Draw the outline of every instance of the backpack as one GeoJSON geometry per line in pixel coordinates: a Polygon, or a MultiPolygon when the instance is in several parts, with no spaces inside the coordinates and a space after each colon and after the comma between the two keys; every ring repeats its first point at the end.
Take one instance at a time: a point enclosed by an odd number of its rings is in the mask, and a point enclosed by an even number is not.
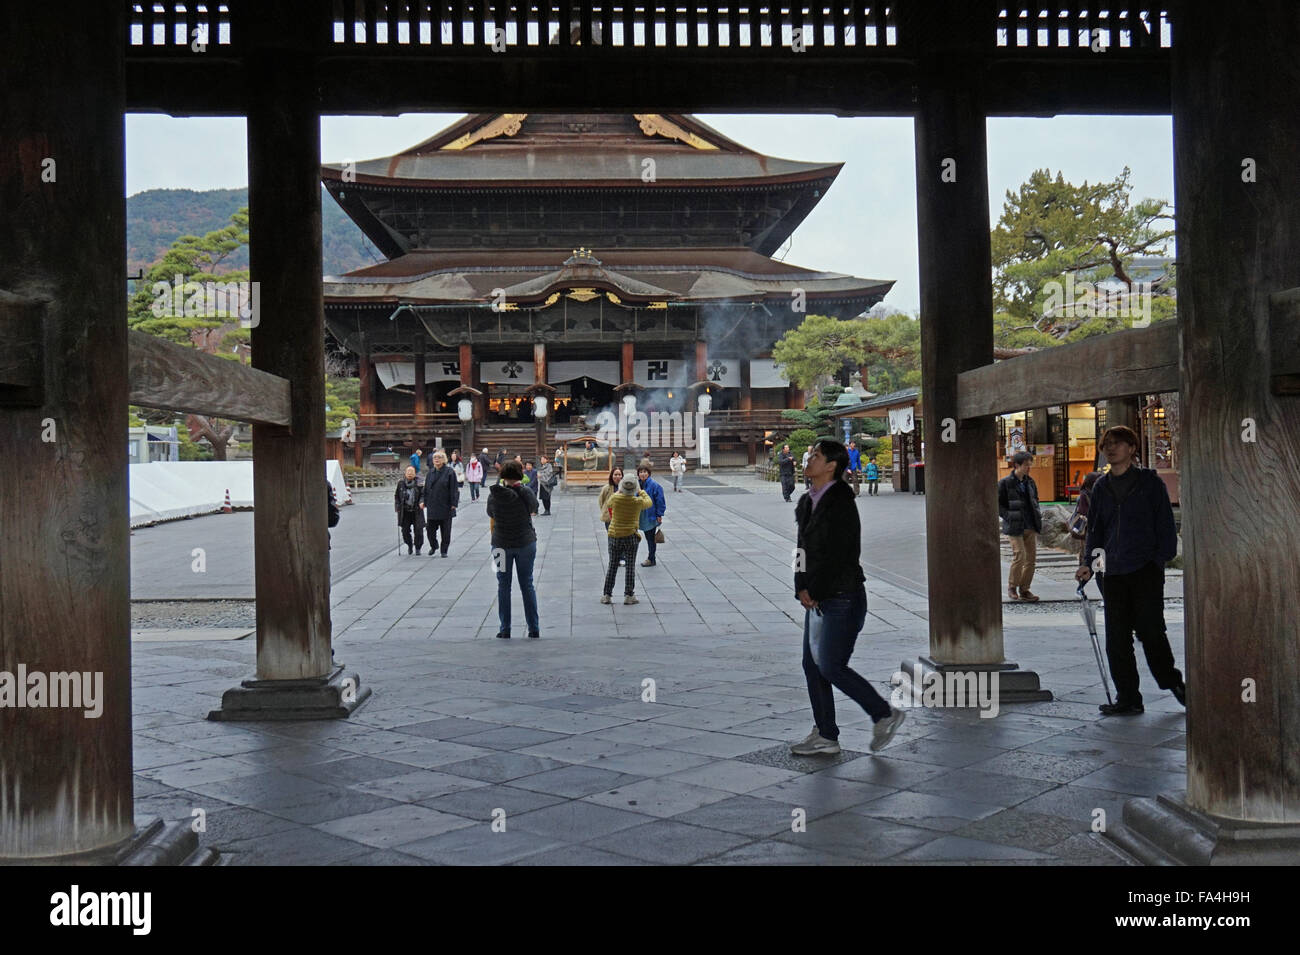
{"type": "Polygon", "coordinates": [[[328,496],[328,527],[333,528],[339,523],[340,517],[340,512],[335,500],[335,495],[333,487],[327,482],[328,496]]]}

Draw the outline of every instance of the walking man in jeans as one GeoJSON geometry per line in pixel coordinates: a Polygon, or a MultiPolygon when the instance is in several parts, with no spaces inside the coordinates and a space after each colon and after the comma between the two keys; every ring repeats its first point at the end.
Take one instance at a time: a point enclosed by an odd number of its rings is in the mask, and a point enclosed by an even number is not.
{"type": "Polygon", "coordinates": [[[841,443],[824,439],[814,444],[806,467],[812,488],[802,495],[795,509],[798,528],[795,581],[796,595],[805,609],[803,663],[815,725],[811,735],[790,747],[795,755],[838,754],[841,750],[832,689],[839,689],[872,716],[875,726],[870,748],[877,752],[889,743],[906,716],[904,711],[891,707],[867,681],[847,665],[865,620],[867,600],[860,558],[861,527],[854,492],[842,478],[849,464],[848,452],[841,443]]]}
{"type": "Polygon", "coordinates": [[[1185,705],[1186,690],[1181,672],[1177,669],[1164,624],[1164,567],[1177,553],[1176,527],[1166,486],[1155,470],[1138,467],[1132,461],[1139,442],[1135,433],[1125,426],[1115,426],[1104,432],[1101,445],[1111,470],[1095,482],[1089,504],[1087,540],[1076,579],[1084,583],[1093,575],[1089,564],[1095,560],[1104,601],[1107,658],[1116,690],[1116,702],[1098,707],[1104,715],[1137,715],[1144,712],[1133,642],[1134,631],[1143,645],[1148,665],[1160,688],[1170,690],[1179,703],[1185,705]]]}
{"type": "Polygon", "coordinates": [[[1008,578],[1008,596],[1013,601],[1035,602],[1040,599],[1029,590],[1035,572],[1037,535],[1041,533],[1042,523],[1037,487],[1029,472],[1034,456],[1028,452],[1022,451],[1013,455],[1013,472],[1000,480],[998,486],[999,513],[1004,523],[1004,531],[1010,538],[1013,555],[1008,578]]]}

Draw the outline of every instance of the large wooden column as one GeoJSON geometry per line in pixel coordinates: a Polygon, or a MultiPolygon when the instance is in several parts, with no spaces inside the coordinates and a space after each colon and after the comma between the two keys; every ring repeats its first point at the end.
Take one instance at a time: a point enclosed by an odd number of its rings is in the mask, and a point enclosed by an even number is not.
{"type": "Polygon", "coordinates": [[[416,334],[413,346],[414,372],[414,413],[417,417],[428,413],[427,400],[425,350],[425,338],[423,334],[416,334]]]}
{"type": "MultiPolygon", "coordinates": [[[[550,386],[547,381],[547,352],[545,342],[534,342],[533,351],[534,373],[534,388],[530,395],[541,395],[548,398],[548,415],[554,415],[554,404],[551,398],[550,386]]],[[[535,449],[534,453],[538,458],[546,452],[546,419],[535,419],[535,449]]]]}
{"type": "Polygon", "coordinates": [[[1282,313],[1270,314],[1270,295],[1300,286],[1300,181],[1295,168],[1300,151],[1300,64],[1300,21],[1293,0],[1258,0],[1246,16],[1224,16],[1194,3],[1177,10],[1173,81],[1182,399],[1181,477],[1186,596],[1187,796],[1184,808],[1164,797],[1129,804],[1124,820],[1181,862],[1293,862],[1300,857],[1300,656],[1296,610],[1300,577],[1300,397],[1273,394],[1270,379],[1270,320],[1279,321],[1282,313]],[[1174,838],[1189,828],[1168,825],[1185,817],[1179,808],[1200,812],[1202,852],[1189,858],[1174,838]],[[1232,820],[1292,825],[1274,830],[1253,829],[1246,840],[1232,820]]]}
{"type": "MultiPolygon", "coordinates": [[[[959,0],[941,0],[914,23],[922,53],[918,73],[915,149],[920,265],[922,371],[923,375],[926,513],[928,548],[929,662],[940,666],[977,667],[1005,670],[1001,617],[999,544],[996,523],[996,428],[992,416],[961,420],[957,404],[957,374],[993,362],[992,302],[983,51],[991,32],[979,5],[959,0]]],[[[1003,674],[999,685],[1003,701],[1044,698],[1034,673],[1003,674]]]]}
{"type": "Polygon", "coordinates": [[[635,370],[634,367],[634,341],[629,339],[621,342],[621,363],[620,367],[621,377],[621,383],[629,383],[634,381],[635,370]]]}
{"type": "MultiPolygon", "coordinates": [[[[80,6],[73,25],[63,4],[23,7],[21,31],[12,24],[0,49],[0,253],[0,671],[10,676],[71,672],[96,697],[94,717],[85,705],[17,707],[13,698],[0,708],[0,858],[62,856],[115,846],[132,837],[133,823],[127,457],[123,438],[127,406],[127,345],[123,268],[125,262],[123,4],[80,6]]],[[[30,702],[27,680],[15,690],[30,702]]]]}
{"type": "Polygon", "coordinates": [[[996,514],[995,424],[992,418],[958,419],[956,374],[993,362],[990,231],[987,182],[986,115],[979,48],[986,40],[970,4],[945,0],[927,15],[915,126],[915,147],[920,259],[922,366],[926,411],[924,422],[930,652],[941,663],[997,663],[1003,660],[1000,595],[999,545],[993,520],[971,521],[971,515],[996,514]]]}
{"type": "Polygon", "coordinates": [[[288,427],[254,424],[254,532],[258,678],[224,694],[222,708],[209,715],[216,719],[330,718],[348,715],[370,691],[360,691],[355,676],[344,677],[331,661],[330,576],[327,525],[327,493],[321,451],[324,422],[324,336],[319,169],[319,108],[313,62],[294,47],[300,26],[289,2],[274,0],[249,9],[241,22],[251,45],[246,61],[251,280],[261,286],[261,312],[251,332],[252,366],[289,380],[291,392],[291,423],[288,427]]]}

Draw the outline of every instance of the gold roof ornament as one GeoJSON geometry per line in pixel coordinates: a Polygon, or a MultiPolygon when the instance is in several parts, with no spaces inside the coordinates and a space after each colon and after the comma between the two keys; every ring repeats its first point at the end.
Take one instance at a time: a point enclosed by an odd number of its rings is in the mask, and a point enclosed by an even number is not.
{"type": "Polygon", "coordinates": [[[587,302],[599,297],[598,293],[592,288],[575,288],[570,290],[567,297],[580,302],[587,302]]]}
{"type": "Polygon", "coordinates": [[[441,147],[445,150],[462,150],[475,143],[503,135],[514,137],[520,130],[522,122],[527,117],[527,113],[515,114],[506,113],[499,116],[476,130],[472,131],[441,147]]]}
{"type": "Polygon", "coordinates": [[[653,136],[657,135],[680,141],[699,150],[718,150],[717,146],[705,140],[696,134],[688,131],[659,114],[634,114],[635,118],[639,121],[641,130],[646,136],[653,136]]]}

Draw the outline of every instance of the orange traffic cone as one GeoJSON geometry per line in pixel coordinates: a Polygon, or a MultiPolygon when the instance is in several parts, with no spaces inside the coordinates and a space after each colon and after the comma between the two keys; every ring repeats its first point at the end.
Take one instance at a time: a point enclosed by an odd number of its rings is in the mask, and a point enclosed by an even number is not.
{"type": "Polygon", "coordinates": [[[230,497],[230,493],[229,489],[226,489],[224,503],[222,509],[222,513],[233,513],[230,497]]]}

